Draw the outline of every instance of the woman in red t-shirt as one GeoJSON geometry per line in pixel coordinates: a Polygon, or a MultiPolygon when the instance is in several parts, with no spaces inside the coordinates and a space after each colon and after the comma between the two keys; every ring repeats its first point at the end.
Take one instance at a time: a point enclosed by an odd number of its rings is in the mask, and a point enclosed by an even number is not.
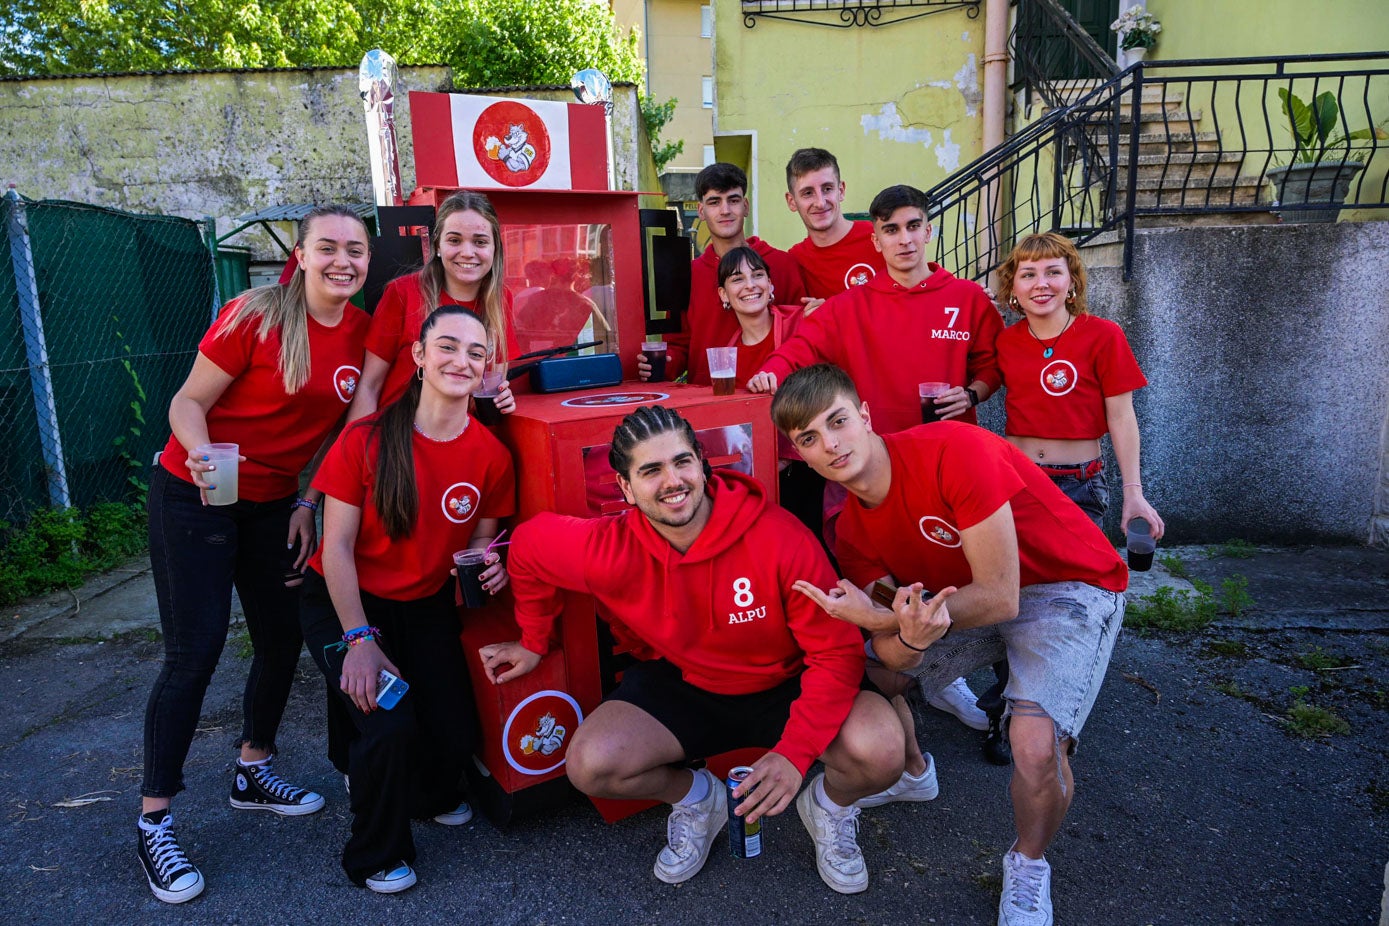
{"type": "MultiPolygon", "coordinates": [[[[510,455],[494,436],[469,416],[469,399],[478,386],[489,355],[489,336],[480,319],[464,307],[443,306],[427,317],[412,353],[417,372],[402,398],[375,415],[349,425],[320,468],[313,485],[325,494],[323,549],[308,563],[301,616],[307,646],[354,727],[346,754],[332,757],[351,782],[352,834],[343,851],[342,866],[353,882],[384,894],[405,890],[415,883],[411,819],[430,819],[449,826],[467,823],[473,814],[461,791],[462,774],[477,739],[475,710],[460,638],[456,583],[449,578],[455,551],[487,548],[498,535],[499,519],[514,514],[515,484],[510,455]],[[387,711],[377,705],[378,680],[383,669],[409,684],[403,700],[387,711]]],[[[497,552],[488,552],[481,580],[484,589],[494,595],[509,582],[497,552]]]]}
{"type": "MultiPolygon", "coordinates": [[[[803,314],[802,306],[772,305],[773,291],[767,264],[753,248],[741,246],[730,250],[720,259],[717,270],[718,294],[724,310],[734,313],[740,330],[726,344],[737,348],[736,383],[745,383],[761,369],[766,359],[787,339],[793,335],[803,314]]],[[[796,515],[818,538],[822,537],[824,480],[805,464],[785,436],[778,434],[779,499],[781,506],[796,515]]]]}
{"type": "MultiPolygon", "coordinates": [[[[400,399],[416,369],[411,353],[423,321],[442,305],[460,305],[476,313],[497,336],[491,366],[504,372],[515,348],[508,322],[510,299],[504,288],[504,250],[500,224],[490,200],[481,193],[463,190],[451,194],[439,205],[430,239],[432,254],[423,269],[397,278],[386,285],[372,317],[362,378],[348,416],[351,422],[400,399]]],[[[514,412],[515,402],[505,378],[496,405],[504,413],[514,412]]]]}
{"type": "Polygon", "coordinates": [[[1133,391],[1147,384],[1121,328],[1112,322],[1089,314],[1086,305],[1086,272],[1073,242],[1061,235],[1051,232],[1027,236],[1018,243],[999,271],[999,298],[1024,317],[1001,333],[997,342],[998,361],[1006,388],[1006,437],[1035,462],[1099,525],[1108,506],[1108,491],[1100,455],[1100,437],[1110,434],[1123,485],[1122,531],[1135,516],[1148,520],[1155,540],[1164,536],[1164,522],[1144,497],[1140,466],[1140,435],[1133,404],[1133,391]]]}
{"type": "Polygon", "coordinates": [[[145,721],[143,812],[139,820],[140,853],[150,887],[159,900],[178,904],[200,894],[204,878],[180,849],[172,831],[171,798],[184,787],[182,769],[195,732],[203,699],[227,637],[233,585],[238,592],[254,652],[245,690],[240,748],[231,790],[231,806],[296,816],[321,809],[323,797],[285,783],[270,767],[276,736],[303,645],[298,616],[300,569],[315,547],[315,490],[296,499],[300,474],[345,414],[360,376],[368,316],[347,301],[361,288],[367,272],[370,239],[361,218],[344,206],[313,209],[300,223],[296,267],[287,283],[256,288],[228,303],[201,342],[191,372],[169,406],[172,435],[151,478],[149,494],[150,554],[165,646],[165,662],[149,698],[145,721]],[[196,449],[211,442],[239,444],[240,462],[235,474],[196,449]],[[236,485],[237,500],[227,503],[207,492],[223,494],[236,485]]]}

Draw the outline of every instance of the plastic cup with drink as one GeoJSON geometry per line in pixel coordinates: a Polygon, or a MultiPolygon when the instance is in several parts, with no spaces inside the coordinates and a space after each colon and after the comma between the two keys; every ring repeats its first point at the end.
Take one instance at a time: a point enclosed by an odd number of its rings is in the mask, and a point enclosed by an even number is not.
{"type": "Polygon", "coordinates": [[[1127,561],[1130,569],[1134,571],[1150,571],[1155,552],[1156,542],[1151,533],[1151,526],[1145,518],[1136,517],[1130,520],[1126,534],[1127,561]]]}
{"type": "Polygon", "coordinates": [[[487,603],[488,596],[482,585],[481,575],[487,568],[486,559],[487,551],[482,549],[469,549],[456,552],[453,556],[460,594],[464,606],[471,608],[481,607],[487,603]]]}
{"type": "Polygon", "coordinates": [[[224,506],[236,503],[239,498],[239,445],[235,443],[211,443],[195,447],[195,453],[216,467],[213,471],[204,474],[203,478],[214,486],[204,490],[208,505],[224,506]]]}
{"type": "Polygon", "coordinates": [[[663,340],[647,340],[642,343],[642,353],[651,368],[648,382],[662,382],[666,381],[667,343],[663,340]]]}
{"type": "Polygon", "coordinates": [[[737,346],[707,348],[708,361],[713,394],[717,396],[726,396],[734,394],[736,384],[737,354],[737,346]]]}
{"type": "Polygon", "coordinates": [[[941,420],[937,412],[935,402],[936,398],[942,395],[951,388],[950,384],[942,382],[922,382],[918,387],[921,406],[921,417],[923,423],[933,423],[941,420]]]}
{"type": "Polygon", "coordinates": [[[483,373],[480,387],[474,394],[475,415],[479,421],[490,427],[501,423],[503,417],[495,402],[506,379],[504,371],[496,370],[483,373]]]}

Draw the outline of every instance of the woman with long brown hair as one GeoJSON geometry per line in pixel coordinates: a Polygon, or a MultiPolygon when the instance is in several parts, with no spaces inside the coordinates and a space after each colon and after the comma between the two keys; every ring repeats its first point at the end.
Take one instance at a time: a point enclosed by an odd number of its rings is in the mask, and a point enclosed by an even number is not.
{"type": "MultiPolygon", "coordinates": [[[[353,421],[387,405],[402,396],[416,368],[411,354],[420,327],[428,316],[443,305],[460,305],[478,316],[494,336],[496,345],[490,363],[503,372],[516,351],[508,320],[511,313],[510,296],[504,288],[504,250],[500,223],[490,200],[480,193],[461,189],[447,197],[437,209],[430,240],[431,254],[423,269],[397,278],[386,285],[373,315],[367,339],[362,379],[348,417],[353,421]]],[[[496,403],[499,410],[507,414],[514,410],[514,400],[505,379],[496,403]]]]}
{"type": "Polygon", "coordinates": [[[469,399],[478,386],[489,355],[489,336],[480,318],[461,306],[443,306],[426,317],[411,353],[416,372],[402,397],[379,413],[349,425],[326,458],[313,483],[325,496],[323,548],[308,565],[301,615],[307,646],[356,728],[345,758],[353,811],[352,834],[343,851],[342,864],[351,881],[380,893],[401,892],[416,883],[411,819],[430,819],[449,826],[467,823],[473,814],[462,793],[462,775],[476,737],[476,716],[461,644],[451,568],[455,551],[486,549],[482,589],[496,595],[509,581],[497,553],[487,549],[498,535],[499,519],[514,514],[515,485],[510,453],[469,415],[469,399]],[[402,699],[387,711],[375,698],[383,669],[410,686],[402,699]]]}
{"type": "Polygon", "coordinates": [[[301,222],[294,252],[298,263],[289,282],[254,289],[228,303],[201,342],[191,372],[169,406],[171,436],[153,473],[149,493],[150,554],[165,646],[165,662],[151,692],[145,717],[143,811],[138,823],[140,856],[152,892],[162,901],[179,904],[200,894],[204,886],[203,876],[181,850],[172,830],[171,798],[184,788],[182,769],[195,732],[203,699],[227,637],[233,586],[239,594],[254,652],[245,688],[242,728],[230,799],[233,807],[294,815],[316,812],[325,804],[321,796],[286,783],[271,768],[276,736],[303,644],[298,614],[299,570],[315,549],[316,490],[296,498],[301,473],[344,415],[359,379],[368,317],[348,301],[365,282],[370,240],[361,218],[344,206],[314,208],[301,222]],[[239,466],[219,465],[202,448],[214,442],[239,445],[239,466]],[[225,493],[240,481],[229,502],[208,492],[225,493]]]}

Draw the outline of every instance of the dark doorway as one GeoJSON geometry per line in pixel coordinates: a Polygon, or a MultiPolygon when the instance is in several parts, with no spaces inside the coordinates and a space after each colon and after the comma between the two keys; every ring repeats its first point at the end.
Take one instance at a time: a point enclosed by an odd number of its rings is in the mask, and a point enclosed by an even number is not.
{"type": "Polygon", "coordinates": [[[1060,5],[1065,9],[1111,58],[1117,58],[1117,35],[1110,31],[1110,24],[1119,17],[1119,0],[1059,0],[1060,5]]]}

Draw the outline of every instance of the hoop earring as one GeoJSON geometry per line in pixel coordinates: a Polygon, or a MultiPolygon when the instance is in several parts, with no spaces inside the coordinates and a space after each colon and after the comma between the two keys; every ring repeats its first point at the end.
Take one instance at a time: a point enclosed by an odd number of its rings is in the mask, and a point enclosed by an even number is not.
{"type": "Polygon", "coordinates": [[[1008,305],[1015,310],[1019,308],[1019,303],[1016,295],[1010,295],[1008,302],[1008,305]]]}
{"type": "Polygon", "coordinates": [[[423,367],[419,366],[417,369],[417,378],[422,382],[424,378],[423,371],[423,367]]]}
{"type": "Polygon", "coordinates": [[[1072,287],[1067,296],[1067,302],[1074,302],[1077,295],[1077,291],[1075,287],[1072,287]]]}

